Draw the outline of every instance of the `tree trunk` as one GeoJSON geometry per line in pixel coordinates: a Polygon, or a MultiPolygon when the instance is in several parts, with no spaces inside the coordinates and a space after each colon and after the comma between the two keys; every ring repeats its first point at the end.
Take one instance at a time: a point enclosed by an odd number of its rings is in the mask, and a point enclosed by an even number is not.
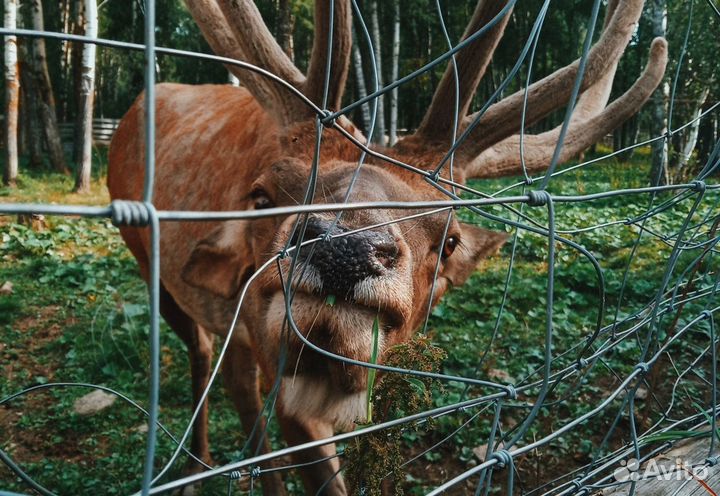
{"type": "Polygon", "coordinates": [[[707,86],[703,91],[697,102],[697,106],[692,116],[694,122],[690,125],[684,145],[680,154],[677,170],[674,175],[677,177],[683,176],[683,172],[689,161],[697,143],[700,121],[699,117],[706,99],[709,93],[709,89],[707,86]]]}
{"type": "MultiPolygon", "coordinates": [[[[82,92],[83,78],[83,65],[82,61],[83,51],[83,43],[73,43],[70,57],[71,69],[72,93],[74,101],[73,132],[73,138],[72,161],[77,164],[81,162],[83,150],[82,148],[83,140],[82,132],[80,122],[83,113],[82,106],[82,102],[80,96],[82,92]]],[[[73,0],[75,5],[75,11],[74,34],[80,35],[84,35],[85,23],[84,11],[85,13],[84,0],[73,0]]]]}
{"type": "MultiPolygon", "coordinates": [[[[373,91],[379,89],[383,86],[382,69],[381,43],[377,7],[377,0],[370,1],[370,21],[376,73],[375,78],[376,83],[373,91]]],[[[375,131],[372,137],[372,141],[381,145],[385,145],[385,125],[383,96],[381,95],[375,100],[376,122],[375,131]]]]}
{"type": "Polygon", "coordinates": [[[23,116],[22,122],[24,127],[23,131],[26,141],[27,152],[29,155],[29,167],[37,169],[43,167],[43,140],[38,113],[36,92],[27,62],[28,58],[28,47],[29,39],[25,39],[19,46],[20,61],[21,93],[22,100],[21,109],[23,116]]]}
{"type": "MultiPolygon", "coordinates": [[[[66,164],[59,132],[55,108],[55,101],[47,65],[47,61],[44,38],[36,38],[33,43],[33,54],[31,61],[34,82],[36,86],[39,97],[38,103],[40,116],[42,120],[45,140],[50,161],[54,169],[63,174],[70,174],[66,164]]],[[[32,25],[35,30],[44,31],[43,13],[41,0],[31,0],[32,25]]]]}
{"type": "MultiPolygon", "coordinates": [[[[366,86],[362,60],[362,57],[356,37],[355,31],[353,28],[353,42],[352,51],[354,68],[358,94],[358,98],[363,100],[367,95],[367,90],[366,86]]],[[[363,123],[363,130],[368,137],[369,135],[371,120],[370,112],[368,103],[361,105],[361,111],[363,123]]]]}
{"type": "MultiPolygon", "coordinates": [[[[659,137],[667,134],[667,103],[669,96],[669,87],[667,82],[663,82],[654,93],[650,103],[651,122],[650,129],[651,137],[659,137]]],[[[652,143],[652,157],[650,179],[651,185],[662,185],[669,183],[668,170],[668,144],[667,139],[661,139],[652,143]]],[[[666,0],[652,0],[650,6],[653,37],[665,37],[667,21],[667,7],[666,0]]]]}
{"type": "MultiPolygon", "coordinates": [[[[393,39],[391,61],[391,80],[394,81],[398,79],[399,67],[400,37],[400,0],[395,0],[393,7],[393,39]]],[[[389,146],[394,146],[397,141],[397,128],[398,106],[398,88],[396,87],[390,92],[390,116],[389,139],[389,146]]]]}
{"type": "MultiPolygon", "coordinates": [[[[4,42],[5,87],[5,144],[6,158],[3,176],[3,183],[7,186],[15,186],[18,172],[18,118],[19,86],[17,51],[17,40],[15,36],[6,36],[4,42]]],[[[16,29],[17,23],[17,0],[4,0],[4,28],[9,29],[16,29]]]]}
{"type": "MultiPolygon", "coordinates": [[[[79,193],[87,192],[90,188],[92,157],[92,126],[94,95],[96,46],[91,43],[84,43],[82,57],[82,82],[79,97],[81,111],[78,120],[82,142],[82,153],[80,162],[78,163],[75,186],[75,191],[79,193]]],[[[92,38],[97,38],[98,26],[97,7],[96,0],[85,0],[85,36],[92,38]]]]}
{"type": "Polygon", "coordinates": [[[294,61],[294,41],[293,36],[295,21],[295,16],[293,15],[289,0],[279,0],[278,9],[278,42],[284,53],[288,56],[291,61],[294,61]]]}

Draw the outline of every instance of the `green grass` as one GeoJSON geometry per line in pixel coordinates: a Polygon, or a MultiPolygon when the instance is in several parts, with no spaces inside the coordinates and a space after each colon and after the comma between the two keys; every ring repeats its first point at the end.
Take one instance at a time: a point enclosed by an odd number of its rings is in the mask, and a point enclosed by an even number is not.
{"type": "MultiPolygon", "coordinates": [[[[13,294],[0,296],[0,391],[1,398],[25,388],[49,382],[88,382],[114,388],[147,407],[148,320],[146,291],[132,258],[107,219],[48,218],[46,230],[36,231],[15,223],[14,217],[0,217],[0,285],[7,280],[13,284],[13,294]]],[[[0,408],[0,425],[7,426],[0,438],[0,447],[12,455],[36,480],[60,494],[126,494],[139,488],[144,452],[143,415],[121,400],[100,414],[84,417],[72,413],[72,404],[86,389],[52,389],[23,396],[0,408]]],[[[505,309],[495,339],[490,343],[509,263],[510,243],[497,256],[485,261],[464,287],[453,290],[432,313],[429,336],[450,355],[444,362],[444,372],[515,384],[542,365],[547,275],[547,239],[524,231],[520,236],[505,309]],[[480,366],[478,360],[487,349],[487,356],[480,366]]],[[[554,309],[553,354],[558,357],[594,331],[599,306],[597,275],[586,259],[574,250],[558,244],[554,309]]],[[[573,396],[543,410],[524,443],[547,434],[587,411],[616,386],[617,380],[608,370],[627,374],[636,363],[639,351],[634,341],[628,341],[607,357],[607,367],[597,365],[576,392],[567,383],[553,393],[551,401],[573,396]]],[[[451,474],[478,463],[471,450],[486,443],[493,413],[491,408],[457,433],[451,440],[410,466],[406,491],[418,495],[444,477],[426,467],[443,467],[451,474]]],[[[638,229],[621,224],[566,236],[587,248],[600,261],[606,281],[607,309],[603,324],[611,323],[625,267],[638,229]]],[[[162,334],[161,422],[179,436],[189,415],[190,383],[184,347],[167,328],[162,334]]],[[[586,461],[617,411],[617,403],[605,415],[551,444],[544,452],[520,459],[519,468],[525,477],[540,462],[546,476],[586,461]]],[[[647,175],[646,157],[638,155],[629,163],[611,163],[556,178],[549,189],[554,193],[570,195],[644,186],[647,175]]],[[[104,205],[109,201],[102,180],[96,180],[90,196],[69,195],[73,180],[54,174],[37,172],[20,176],[17,189],[0,189],[0,202],[46,202],[104,205]]],[[[654,297],[671,248],[654,237],[646,235],[635,257],[619,316],[632,314],[654,297]]],[[[555,205],[558,231],[627,219],[645,212],[649,199],[645,194],[591,202],[555,205]]],[[[211,451],[217,464],[237,459],[242,440],[238,417],[219,386],[211,392],[211,451]]],[[[429,446],[457,429],[473,411],[439,418],[430,434],[407,431],[405,453],[420,445],[429,446]]],[[[693,203],[691,199],[650,220],[646,226],[654,232],[670,233],[677,229],[693,203]]],[[[697,329],[672,351],[680,369],[707,340],[704,329],[697,329]]],[[[436,406],[486,392],[451,383],[433,393],[436,406]]],[[[25,487],[0,465],[0,489],[22,491],[25,487]]],[[[158,446],[158,468],[169,457],[174,445],[162,434],[158,446]]],[[[502,417],[503,430],[522,420],[526,410],[511,410],[502,417]]],[[[547,225],[546,208],[524,208],[524,212],[541,225],[547,225]]],[[[699,252],[694,250],[682,255],[671,283],[699,252]]],[[[717,204],[717,192],[709,192],[695,220],[717,204]]],[[[701,405],[706,399],[701,388],[684,383],[682,396],[696,394],[701,405]]],[[[217,494],[227,489],[223,479],[205,485],[204,494],[217,494]]],[[[472,185],[492,193],[510,181],[489,181],[472,185]]],[[[505,229],[462,211],[461,217],[489,228],[505,229]]],[[[553,370],[572,364],[576,355],[571,352],[554,363],[553,370]]],[[[681,323],[701,307],[702,302],[684,307],[681,323]]],[[[300,493],[296,477],[287,482],[291,492],[300,493]]],[[[499,206],[491,212],[515,218],[499,206]]],[[[280,445],[276,431],[272,441],[280,445]]],[[[532,395],[520,399],[532,402],[532,395]]]]}

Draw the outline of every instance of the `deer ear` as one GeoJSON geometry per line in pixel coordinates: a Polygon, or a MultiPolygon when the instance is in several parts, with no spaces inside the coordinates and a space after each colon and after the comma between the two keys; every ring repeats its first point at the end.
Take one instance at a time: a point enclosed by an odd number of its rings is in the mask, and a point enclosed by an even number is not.
{"type": "Polygon", "coordinates": [[[225,222],[196,244],[182,270],[181,276],[184,281],[191,286],[205,290],[229,300],[235,296],[242,286],[254,272],[254,262],[250,242],[249,221],[230,221],[225,222]]]}
{"type": "Polygon", "coordinates": [[[461,242],[453,255],[448,258],[444,268],[443,275],[455,286],[462,285],[469,277],[477,266],[480,260],[496,253],[503,245],[508,237],[506,233],[486,230],[469,224],[461,223],[461,242]]]}

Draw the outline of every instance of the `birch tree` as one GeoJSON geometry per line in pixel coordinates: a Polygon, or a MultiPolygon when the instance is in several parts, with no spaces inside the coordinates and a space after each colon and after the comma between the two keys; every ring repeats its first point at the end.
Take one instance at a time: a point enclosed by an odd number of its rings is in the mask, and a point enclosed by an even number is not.
{"type": "MultiPolygon", "coordinates": [[[[40,116],[42,120],[45,140],[50,161],[54,169],[63,174],[69,174],[65,159],[57,123],[54,97],[47,64],[47,57],[45,47],[45,42],[43,38],[35,38],[33,42],[33,51],[30,63],[32,70],[34,82],[38,95],[38,104],[40,116]]],[[[30,6],[33,30],[44,31],[43,9],[41,0],[30,0],[30,6]]]]}
{"type": "MultiPolygon", "coordinates": [[[[382,68],[381,42],[377,6],[377,0],[370,1],[370,19],[374,61],[375,72],[375,87],[372,91],[383,87],[382,68]]],[[[372,138],[373,142],[383,145],[385,144],[385,133],[386,129],[385,124],[383,95],[379,95],[375,101],[376,107],[376,120],[375,131],[372,138]]]]}
{"type": "MultiPolygon", "coordinates": [[[[88,191],[90,187],[92,156],[92,125],[94,101],[95,71],[96,45],[92,43],[84,43],[82,51],[82,73],[79,98],[79,106],[80,110],[78,121],[80,129],[78,135],[81,140],[81,152],[76,174],[75,191],[80,193],[88,191]]],[[[98,26],[97,5],[96,0],[84,0],[84,27],[85,35],[89,38],[97,38],[98,26]]]]}
{"type": "MultiPolygon", "coordinates": [[[[19,86],[17,48],[17,40],[15,36],[6,36],[4,42],[5,88],[5,129],[6,159],[3,177],[3,183],[8,186],[15,186],[18,172],[18,118],[19,86]]],[[[17,23],[17,0],[4,0],[4,28],[9,29],[16,29],[17,23]]]]}
{"type": "Polygon", "coordinates": [[[700,120],[700,115],[706,100],[709,93],[709,88],[705,88],[702,92],[695,106],[694,112],[691,116],[692,123],[689,128],[687,136],[682,149],[677,167],[676,176],[681,176],[689,161],[696,146],[699,132],[700,120]]]}
{"type": "MultiPolygon", "coordinates": [[[[353,28],[353,44],[352,48],[353,64],[359,100],[367,97],[367,91],[364,74],[362,57],[355,32],[353,28]]],[[[369,105],[366,103],[361,105],[361,112],[363,124],[363,129],[366,135],[369,136],[371,120],[369,105]]]]}
{"type": "MultiPolygon", "coordinates": [[[[669,85],[665,80],[656,90],[649,105],[651,116],[650,133],[652,137],[664,136],[667,132],[667,102],[669,98],[669,85]]],[[[653,185],[657,184],[661,185],[669,183],[668,170],[668,144],[666,139],[660,139],[653,142],[651,146],[652,151],[650,181],[653,185]]],[[[667,7],[666,0],[651,0],[650,7],[653,37],[665,37],[667,28],[667,7]]]]}
{"type": "MultiPolygon", "coordinates": [[[[391,59],[391,81],[395,81],[398,79],[399,67],[400,39],[400,0],[395,0],[393,7],[393,39],[391,59]]],[[[390,98],[390,116],[389,139],[389,146],[393,146],[397,141],[397,128],[398,106],[398,87],[391,89],[390,98]]]]}

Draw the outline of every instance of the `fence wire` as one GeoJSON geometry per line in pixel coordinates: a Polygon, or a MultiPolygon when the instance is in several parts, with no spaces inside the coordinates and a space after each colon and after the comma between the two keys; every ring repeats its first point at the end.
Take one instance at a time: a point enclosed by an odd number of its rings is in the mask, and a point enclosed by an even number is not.
{"type": "MultiPolygon", "coordinates": [[[[532,178],[523,165],[524,179],[490,192],[454,181],[452,171],[455,151],[464,143],[487,109],[526,67],[525,88],[530,85],[535,53],[551,0],[544,1],[515,64],[465,131],[458,136],[459,84],[455,67],[455,113],[451,144],[442,161],[419,168],[383,154],[368,144],[374,132],[378,98],[414,80],[441,64],[456,64],[455,55],[500,22],[516,2],[511,0],[487,25],[461,43],[454,44],[446,28],[439,0],[434,5],[448,48],[444,54],[410,74],[381,87],[374,59],[373,92],[335,112],[319,107],[282,79],[245,61],[155,46],[155,0],[144,0],[145,45],[45,31],[1,29],[2,35],[90,43],[112,49],[141,51],[145,53],[146,129],[146,177],[142,202],[114,201],[109,205],[92,207],[43,204],[0,204],[0,215],[37,214],[109,218],[117,226],[147,226],[152,234],[150,291],[150,351],[148,399],[142,401],[101,385],[78,383],[49,383],[22,390],[0,400],[2,406],[39,390],[93,388],[113,393],[147,417],[146,451],[140,492],[144,495],[165,493],[212,478],[225,477],[229,494],[239,490],[239,480],[249,480],[250,494],[262,473],[298,469],[286,459],[291,454],[332,443],[342,443],[395,428],[406,429],[448,416],[456,417],[458,426],[415,454],[407,453],[403,465],[442,450],[455,437],[482,420],[489,426],[486,437],[473,442],[487,447],[483,459],[439,482],[428,494],[468,490],[478,494],[584,494],[625,485],[631,494],[637,489],[633,480],[617,480],[613,471],[632,458],[643,462],[669,450],[680,440],[709,436],[710,444],[701,466],[712,467],[720,460],[717,448],[717,341],[715,321],[720,308],[718,252],[720,140],[694,177],[682,184],[616,188],[607,191],[566,195],[551,193],[557,176],[587,171],[620,154],[673,138],[697,121],[717,113],[718,101],[694,118],[674,128],[673,111],[677,85],[690,36],[676,50],[679,62],[673,80],[667,133],[562,169],[556,169],[581,83],[601,5],[600,0],[592,4],[578,73],[553,157],[546,173],[532,178]],[[442,247],[452,213],[502,225],[511,233],[502,292],[487,346],[479,351],[473,376],[408,369],[350,359],[331,352],[310,341],[296,324],[291,307],[299,279],[306,276],[297,254],[307,246],[311,257],[316,243],[382,227],[386,222],[336,234],[334,228],[345,212],[369,209],[421,210],[393,221],[398,223],[438,214],[447,215],[442,247]],[[252,452],[249,438],[238,461],[213,467],[196,458],[208,470],[184,477],[170,476],[178,461],[195,456],[185,447],[198,414],[216,379],[248,295],[265,270],[277,270],[282,279],[286,313],[286,329],[309,349],[328,359],[388,373],[427,378],[462,386],[462,395],[433,408],[300,445],[277,449],[269,453],[252,452]],[[153,203],[155,123],[155,58],[160,55],[208,60],[252,71],[283,86],[316,114],[316,151],[303,205],[250,211],[197,212],[156,209],[153,203]],[[284,249],[267,260],[243,286],[230,327],[202,398],[181,434],[168,428],[159,414],[161,349],[159,345],[160,225],[166,222],[253,219],[301,214],[284,249]],[[519,249],[530,234],[544,238],[545,304],[542,341],[535,343],[541,364],[515,380],[501,382],[485,375],[486,364],[499,351],[493,348],[507,314],[519,249]],[[555,347],[557,316],[556,277],[559,255],[577,254],[577,264],[589,263],[597,290],[597,322],[573,346],[559,352],[555,347]],[[405,202],[349,202],[350,194],[368,155],[413,172],[445,194],[448,200],[405,202]],[[312,204],[326,127],[336,128],[363,151],[343,202],[312,204]],[[588,461],[534,484],[519,467],[525,457],[547,450],[551,454],[568,433],[584,431],[591,419],[604,415],[612,418],[605,435],[593,441],[588,461]],[[620,285],[613,289],[614,307],[608,303],[608,282],[597,251],[580,243],[580,235],[617,227],[632,229],[636,234],[625,258],[620,285]],[[650,239],[669,247],[661,280],[653,282],[653,297],[641,305],[628,309],[628,293],[633,282],[643,278],[636,267],[650,239]],[[557,210],[571,204],[609,201],[632,197],[637,207],[635,215],[586,225],[560,216],[557,210]],[[367,142],[361,142],[338,125],[337,119],[369,103],[372,119],[367,142]],[[333,223],[324,236],[313,238],[306,234],[308,213],[336,213],[333,223]],[[159,430],[177,446],[169,460],[159,460],[154,454],[159,430]],[[586,408],[570,420],[551,417],[582,397],[586,408]],[[587,393],[599,369],[615,380],[599,393],[587,393]],[[657,415],[650,423],[638,410],[638,401],[653,402],[657,415]],[[620,365],[610,359],[622,351],[634,361],[620,365]],[[675,379],[668,384],[657,367],[672,369],[675,379]],[[676,221],[670,229],[655,221],[670,217],[676,221]],[[439,175],[446,166],[451,171],[447,178],[439,175]],[[510,416],[517,420],[512,426],[502,419],[510,416]],[[689,406],[694,394],[703,398],[689,406]],[[290,258],[288,270],[279,261],[290,258]]],[[[0,460],[30,488],[43,495],[56,494],[38,478],[30,476],[7,451],[0,449],[0,460]]],[[[266,395],[263,414],[271,420],[282,377],[281,373],[266,395]]],[[[354,0],[351,4],[365,44],[374,52],[362,10],[354,0]]],[[[430,328],[431,302],[425,302],[424,330],[430,328]]],[[[327,67],[323,102],[327,101],[330,71],[327,67]]],[[[720,15],[715,4],[707,0],[709,15],[720,15]]],[[[256,424],[253,434],[260,438],[269,435],[256,424]]],[[[285,368],[286,350],[281,352],[279,369],[285,368]]],[[[525,131],[525,111],[523,107],[521,142],[525,131]]],[[[342,449],[334,456],[346,463],[342,449]]],[[[325,463],[328,456],[309,463],[325,463]]]]}

